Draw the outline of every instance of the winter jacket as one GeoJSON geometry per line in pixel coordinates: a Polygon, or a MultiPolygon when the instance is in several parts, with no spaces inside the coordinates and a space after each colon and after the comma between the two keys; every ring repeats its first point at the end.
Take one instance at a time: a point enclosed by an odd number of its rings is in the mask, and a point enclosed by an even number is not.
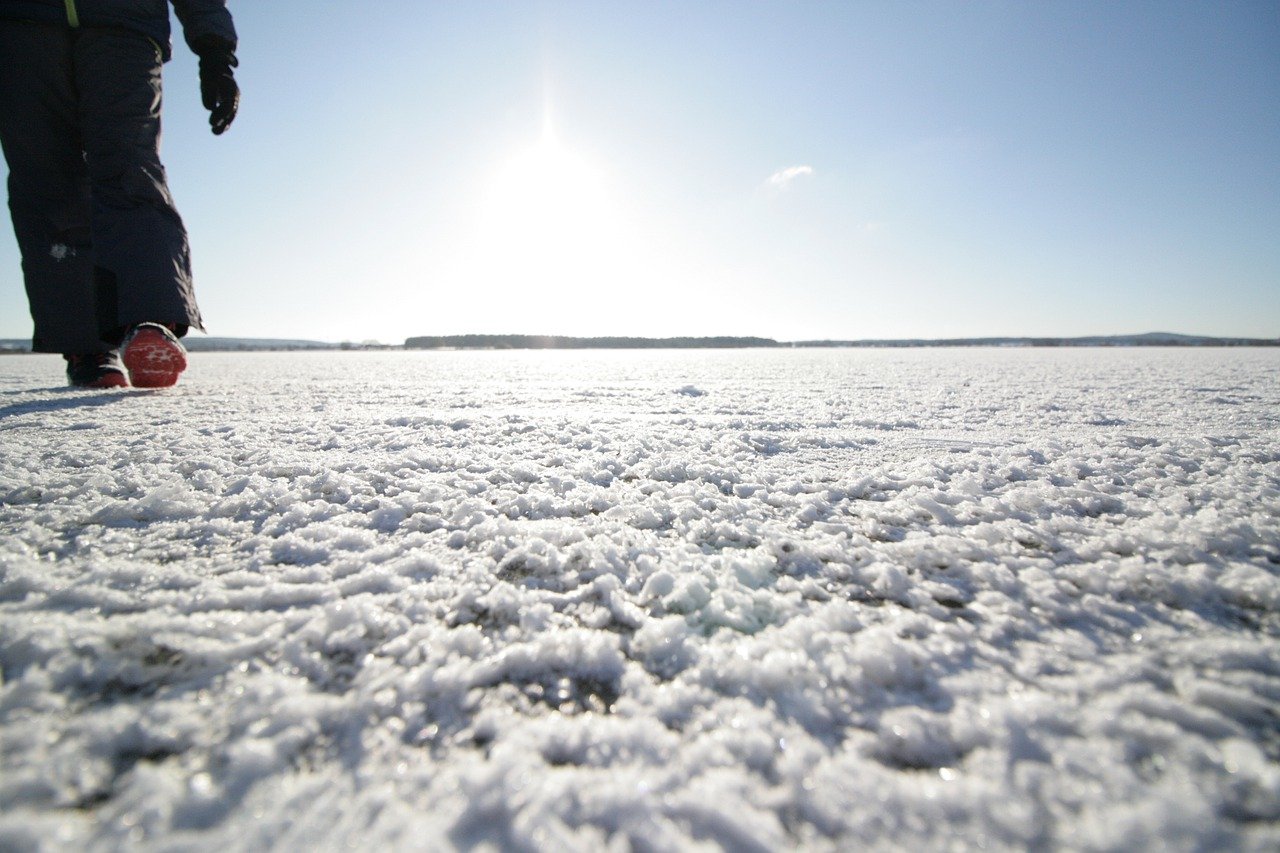
{"type": "MultiPolygon", "coordinates": [[[[58,24],[73,27],[123,28],[143,34],[160,46],[165,61],[171,57],[169,0],[0,0],[0,18],[58,24]]],[[[237,38],[230,13],[226,7],[226,0],[171,0],[182,27],[185,40],[192,49],[210,37],[221,40],[235,49],[237,38]]]]}

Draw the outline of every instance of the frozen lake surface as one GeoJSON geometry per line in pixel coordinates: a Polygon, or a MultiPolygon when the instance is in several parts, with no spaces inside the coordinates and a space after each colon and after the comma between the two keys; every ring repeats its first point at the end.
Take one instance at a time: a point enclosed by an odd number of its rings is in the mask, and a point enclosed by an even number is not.
{"type": "Polygon", "coordinates": [[[162,392],[92,392],[63,389],[60,360],[36,355],[0,359],[0,849],[433,849],[480,846],[541,850],[1026,849],[1277,849],[1280,845],[1280,350],[946,350],[196,354],[181,386],[162,392]]]}

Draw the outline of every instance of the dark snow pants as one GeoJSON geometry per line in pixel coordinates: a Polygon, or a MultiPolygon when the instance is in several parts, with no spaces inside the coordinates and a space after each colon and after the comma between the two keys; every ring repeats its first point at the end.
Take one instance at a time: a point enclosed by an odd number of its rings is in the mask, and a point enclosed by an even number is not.
{"type": "Polygon", "coordinates": [[[68,27],[0,20],[0,140],[9,169],[9,205],[22,259],[25,286],[34,323],[33,349],[44,352],[93,353],[111,349],[130,325],[150,321],[202,328],[192,285],[187,234],[173,202],[159,156],[162,57],[159,47],[147,37],[120,30],[68,27]]]}

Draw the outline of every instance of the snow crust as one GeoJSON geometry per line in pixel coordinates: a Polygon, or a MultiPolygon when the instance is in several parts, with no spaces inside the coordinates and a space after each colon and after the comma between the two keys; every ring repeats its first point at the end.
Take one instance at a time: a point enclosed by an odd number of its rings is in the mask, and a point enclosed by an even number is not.
{"type": "Polygon", "coordinates": [[[1280,351],[1127,349],[198,354],[179,388],[152,393],[61,389],[61,361],[33,355],[0,360],[0,849],[403,849],[678,850],[885,849],[1280,849],[1280,351]]]}

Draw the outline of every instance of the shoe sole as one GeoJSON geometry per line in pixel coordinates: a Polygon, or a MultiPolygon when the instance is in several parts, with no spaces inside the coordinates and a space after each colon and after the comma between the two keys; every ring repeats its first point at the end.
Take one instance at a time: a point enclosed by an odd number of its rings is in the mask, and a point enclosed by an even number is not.
{"type": "Polygon", "coordinates": [[[88,389],[104,389],[129,387],[129,381],[122,372],[115,370],[111,370],[106,372],[95,380],[88,383],[72,383],[73,387],[88,389]]]}
{"type": "Polygon", "coordinates": [[[134,387],[145,388],[156,388],[173,386],[187,366],[186,353],[181,344],[158,329],[144,327],[137,330],[126,343],[120,356],[129,373],[129,379],[134,387]]]}

